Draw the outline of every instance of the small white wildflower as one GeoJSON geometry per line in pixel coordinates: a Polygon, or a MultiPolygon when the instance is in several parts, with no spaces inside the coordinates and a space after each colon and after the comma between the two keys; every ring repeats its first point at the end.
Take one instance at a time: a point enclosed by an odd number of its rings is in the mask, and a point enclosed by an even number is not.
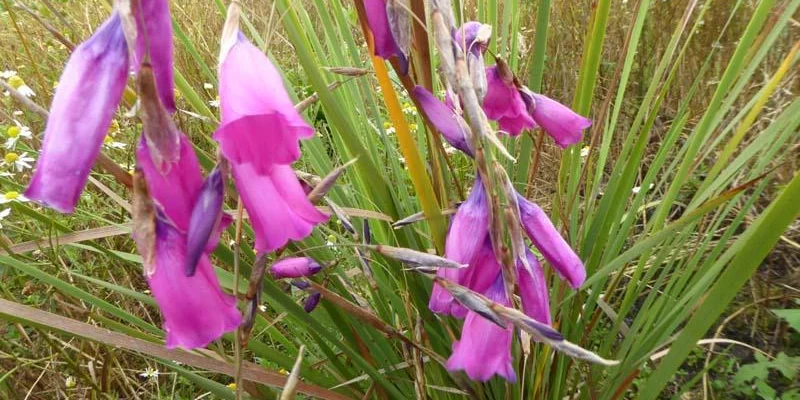
{"type": "Polygon", "coordinates": [[[266,306],[262,304],[263,305],[259,305],[258,307],[261,312],[265,312],[267,311],[267,307],[266,306]]]}
{"type": "Polygon", "coordinates": [[[12,115],[15,116],[20,116],[24,114],[23,111],[19,110],[16,110],[12,112],[12,115]]]}
{"type": "Polygon", "coordinates": [[[150,367],[147,367],[143,372],[139,373],[140,377],[148,379],[155,380],[159,377],[160,373],[159,371],[150,367]]]}
{"type": "MultiPolygon", "coordinates": [[[[11,209],[9,208],[3,209],[5,210],[0,211],[0,221],[1,221],[10,215],[11,211],[11,209]]],[[[0,223],[0,229],[4,228],[3,227],[2,223],[0,223]]]]}
{"type": "Polygon", "coordinates": [[[337,240],[336,236],[335,236],[331,234],[327,236],[326,245],[327,246],[331,247],[335,247],[337,240]]]}
{"type": "Polygon", "coordinates": [[[114,141],[112,136],[108,135],[104,138],[103,146],[106,148],[113,149],[121,149],[126,148],[127,144],[120,142],[118,142],[114,141]]]}
{"type": "Polygon", "coordinates": [[[631,191],[632,191],[633,194],[637,194],[641,191],[641,187],[637,186],[635,187],[633,187],[631,191]]]}
{"type": "Polygon", "coordinates": [[[8,79],[8,85],[15,89],[21,94],[26,97],[35,97],[35,93],[33,91],[30,87],[26,85],[23,79],[16,74],[8,79]]]}
{"type": "Polygon", "coordinates": [[[203,84],[203,88],[209,90],[213,89],[214,88],[213,84],[207,82],[203,84]]]}
{"type": "Polygon", "coordinates": [[[5,71],[0,71],[0,78],[7,80],[11,78],[12,77],[17,75],[17,72],[14,70],[3,70],[5,71]]]}
{"type": "Polygon", "coordinates": [[[413,104],[406,102],[405,101],[402,108],[402,112],[409,115],[416,115],[416,109],[413,104]]]}
{"type": "Polygon", "coordinates": [[[398,161],[399,161],[403,164],[405,164],[406,160],[405,157],[398,157],[398,161]]]}
{"type": "Polygon", "coordinates": [[[580,154],[580,155],[583,159],[584,158],[588,157],[590,150],[589,146],[585,146],[581,149],[580,154]]]}
{"type": "Polygon", "coordinates": [[[3,194],[0,198],[0,204],[9,203],[13,201],[22,202],[26,202],[29,200],[25,196],[15,191],[10,191],[3,194]]]}
{"type": "Polygon", "coordinates": [[[77,383],[76,380],[77,379],[73,376],[68,376],[65,380],[65,384],[66,388],[70,389],[75,387],[77,383]]]}
{"type": "Polygon", "coordinates": [[[31,157],[28,157],[26,152],[19,154],[13,152],[9,152],[5,154],[4,159],[2,165],[11,167],[12,166],[19,172],[20,172],[33,167],[30,163],[35,162],[35,159],[31,157]]]}
{"type": "Polygon", "coordinates": [[[395,133],[395,129],[390,122],[384,122],[383,126],[384,130],[384,132],[388,135],[394,134],[395,133]]]}
{"type": "Polygon", "coordinates": [[[220,105],[219,95],[213,100],[208,102],[209,106],[213,107],[214,108],[218,108],[220,105]]]}
{"type": "Polygon", "coordinates": [[[31,139],[32,135],[30,128],[18,124],[17,126],[12,126],[7,129],[6,132],[7,139],[5,143],[4,147],[9,150],[15,148],[18,141],[22,138],[31,139]]]}

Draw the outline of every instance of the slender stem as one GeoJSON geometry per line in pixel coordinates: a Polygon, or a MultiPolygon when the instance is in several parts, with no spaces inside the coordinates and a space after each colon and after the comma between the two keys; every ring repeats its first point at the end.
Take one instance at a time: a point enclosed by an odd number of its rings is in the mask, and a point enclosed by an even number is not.
{"type": "MultiPolygon", "coordinates": [[[[237,214],[235,232],[234,255],[234,281],[233,285],[234,289],[234,293],[238,298],[239,290],[239,283],[240,279],[239,274],[240,250],[240,245],[242,234],[243,205],[240,196],[237,200],[237,214]]],[[[241,350],[241,345],[239,340],[241,327],[237,327],[234,343],[235,367],[235,379],[236,391],[235,389],[236,400],[241,400],[241,391],[242,387],[241,382],[242,357],[241,350]]]]}

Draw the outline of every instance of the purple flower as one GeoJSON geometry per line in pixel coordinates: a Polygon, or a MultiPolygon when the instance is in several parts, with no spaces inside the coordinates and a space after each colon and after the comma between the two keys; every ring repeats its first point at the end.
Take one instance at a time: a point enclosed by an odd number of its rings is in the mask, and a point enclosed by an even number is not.
{"type": "Polygon", "coordinates": [[[173,70],[173,52],[172,21],[170,15],[168,0],[139,0],[136,19],[138,31],[136,43],[136,55],[137,59],[134,67],[138,71],[141,62],[144,58],[145,51],[149,56],[149,60],[154,73],[160,99],[169,113],[173,113],[176,109],[174,97],[173,70]]]}
{"type": "Polygon", "coordinates": [[[147,268],[154,272],[147,278],[149,285],[163,316],[167,348],[181,347],[188,349],[203,347],[223,334],[237,328],[241,321],[235,298],[223,292],[207,255],[201,255],[195,276],[185,276],[184,267],[186,256],[186,237],[162,218],[157,218],[156,223],[156,238],[153,265],[147,268]]]}
{"type": "Polygon", "coordinates": [[[290,166],[284,165],[274,165],[268,174],[258,174],[251,164],[233,164],[232,169],[237,188],[250,219],[256,238],[255,249],[261,252],[270,252],[285,245],[290,240],[301,240],[310,234],[316,224],[326,221],[328,217],[316,209],[308,200],[302,187],[290,166]]]}
{"type": "Polygon", "coordinates": [[[531,92],[530,90],[523,86],[520,92],[528,105],[528,111],[538,125],[553,138],[557,145],[563,148],[581,141],[583,130],[591,126],[591,120],[581,116],[562,104],[543,95],[531,92]]]}
{"type": "Polygon", "coordinates": [[[206,179],[198,195],[193,207],[187,232],[187,256],[185,266],[185,273],[189,276],[193,275],[199,259],[206,249],[212,236],[218,239],[220,222],[223,214],[222,209],[224,197],[224,182],[222,170],[218,167],[211,172],[206,179]]]}
{"type": "Polygon", "coordinates": [[[273,164],[288,164],[298,159],[300,155],[299,139],[314,137],[314,130],[295,109],[278,71],[266,56],[238,31],[225,45],[219,72],[220,87],[221,125],[213,136],[219,143],[224,156],[234,164],[251,164],[259,174],[267,173],[273,164]]]}
{"type": "Polygon", "coordinates": [[[465,120],[453,110],[452,106],[449,106],[437,99],[435,96],[422,86],[416,86],[413,90],[413,94],[418,101],[424,114],[430,122],[442,135],[449,144],[467,154],[472,155],[465,137],[465,131],[469,128],[465,120]]]}
{"type": "MultiPolygon", "coordinates": [[[[513,330],[510,324],[504,329],[471,311],[467,315],[461,334],[460,340],[453,343],[453,352],[446,365],[449,371],[464,370],[471,379],[481,381],[486,381],[496,374],[513,383],[517,379],[512,365],[511,344],[513,336],[513,330]]],[[[510,306],[510,302],[506,295],[501,274],[495,274],[494,281],[486,293],[487,298],[506,306],[510,306]]]]}
{"type": "Polygon", "coordinates": [[[475,21],[467,21],[460,28],[455,31],[454,38],[455,43],[461,47],[465,51],[475,56],[480,56],[487,50],[492,31],[491,26],[475,21]]]}
{"type": "Polygon", "coordinates": [[[513,80],[513,75],[504,72],[497,66],[486,67],[487,91],[483,101],[483,108],[488,118],[492,120],[498,121],[500,129],[512,136],[518,136],[523,130],[530,129],[536,126],[533,117],[529,114],[527,106],[513,80]]]}
{"type": "Polygon", "coordinates": [[[586,278],[586,272],[583,264],[578,256],[564,239],[541,208],[526,199],[521,195],[517,194],[523,227],[531,240],[544,257],[556,270],[562,278],[568,281],[573,288],[578,288],[586,278]]]}
{"type": "Polygon", "coordinates": [[[313,137],[314,131],[296,111],[276,69],[265,55],[257,48],[248,42],[240,32],[236,31],[223,43],[222,62],[220,68],[220,96],[222,115],[221,125],[213,137],[219,141],[223,155],[230,162],[234,179],[256,235],[256,250],[263,252],[269,252],[283,246],[290,240],[299,240],[310,234],[316,224],[325,221],[327,217],[316,209],[307,198],[297,178],[289,165],[300,156],[299,139],[313,137]]]}
{"type": "Polygon", "coordinates": [[[310,294],[305,300],[303,304],[303,309],[304,307],[305,312],[310,313],[316,308],[320,301],[322,296],[320,292],[315,291],[310,294]]]}
{"type": "MultiPolygon", "coordinates": [[[[461,284],[471,271],[482,267],[477,264],[478,260],[484,258],[481,252],[485,253],[484,245],[488,236],[489,211],[484,189],[480,179],[476,179],[475,183],[469,197],[459,208],[451,224],[446,241],[445,250],[445,257],[456,262],[470,265],[465,269],[440,268],[436,275],[461,284]]],[[[467,310],[456,302],[448,291],[434,284],[428,307],[434,312],[450,314],[462,318],[467,310]]],[[[487,252],[491,253],[491,244],[487,252]]]]}
{"type": "Polygon", "coordinates": [[[308,277],[318,273],[322,269],[321,265],[314,260],[308,257],[293,257],[291,258],[286,258],[278,261],[271,266],[270,272],[275,279],[294,278],[308,277]]]}
{"type": "Polygon", "coordinates": [[[128,50],[123,34],[119,15],[115,12],[93,35],[74,50],[61,76],[51,107],[45,131],[43,144],[33,177],[25,193],[26,197],[64,213],[72,213],[84,187],[120,101],[128,76],[128,50]]]}
{"type": "MultiPolygon", "coordinates": [[[[374,54],[388,61],[393,56],[397,57],[401,67],[401,72],[403,75],[407,74],[408,66],[408,61],[395,36],[387,10],[387,5],[385,0],[364,0],[364,6],[368,24],[373,37],[374,54]]],[[[399,31],[399,27],[394,29],[395,32],[399,31]]]]}
{"type": "Polygon", "coordinates": [[[526,252],[527,261],[532,270],[528,270],[522,263],[518,261],[516,266],[519,286],[519,292],[522,302],[523,311],[530,317],[542,323],[549,325],[551,324],[547,283],[544,276],[542,269],[537,259],[531,252],[526,252]]]}

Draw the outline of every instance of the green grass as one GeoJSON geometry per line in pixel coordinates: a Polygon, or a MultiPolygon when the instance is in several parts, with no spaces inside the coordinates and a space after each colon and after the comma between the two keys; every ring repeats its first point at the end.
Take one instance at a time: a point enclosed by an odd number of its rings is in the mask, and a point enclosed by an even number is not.
{"type": "MultiPolygon", "coordinates": [[[[310,315],[302,310],[300,293],[286,293],[275,281],[265,281],[264,306],[242,357],[253,368],[283,376],[291,369],[301,345],[307,349],[299,372],[305,384],[332,390],[349,398],[410,398],[420,391],[430,398],[463,398],[466,391],[478,398],[609,399],[701,398],[704,388],[715,398],[730,398],[730,385],[703,386],[703,381],[732,382],[739,365],[750,362],[752,354],[718,343],[715,355],[695,343],[714,334],[710,329],[719,326],[725,335],[775,355],[782,351],[796,357],[797,334],[766,310],[795,306],[798,253],[798,163],[796,143],[800,142],[800,102],[796,97],[798,57],[796,15],[800,0],[668,2],[653,0],[580,2],[461,0],[456,15],[465,20],[479,17],[494,27],[491,51],[507,57],[513,70],[529,87],[569,105],[595,122],[582,143],[562,152],[537,131],[503,142],[518,161],[503,161],[516,187],[545,208],[586,263],[589,279],[574,293],[548,271],[554,325],[571,341],[621,363],[618,367],[591,366],[534,343],[525,355],[519,342],[513,346],[519,383],[513,386],[497,379],[482,385],[448,373],[437,361],[447,358],[461,322],[431,314],[426,307],[432,283],[391,260],[370,254],[373,278],[366,278],[351,244],[360,242],[334,219],[285,252],[307,252],[322,262],[339,261],[317,281],[355,305],[363,301],[375,318],[424,350],[418,351],[335,303],[325,301],[310,315]],[[747,309],[722,325],[722,319],[739,309],[747,309]],[[424,355],[423,381],[415,371],[424,355]]],[[[11,209],[0,234],[1,298],[74,320],[66,329],[36,322],[31,315],[0,308],[0,397],[69,398],[196,398],[208,392],[215,398],[234,398],[233,377],[193,358],[168,358],[141,343],[161,343],[160,317],[141,274],[141,261],[128,234],[127,190],[110,176],[95,171],[74,215],[62,216],[27,202],[0,204],[11,209]],[[105,328],[131,338],[126,346],[97,335],[105,328]],[[111,234],[87,236],[100,228],[118,228],[111,234]],[[148,368],[161,372],[157,378],[139,376],[148,368]],[[14,245],[39,241],[20,252],[14,245]]],[[[274,59],[295,99],[318,93],[320,99],[303,114],[317,128],[317,136],[303,143],[303,157],[295,167],[320,176],[358,156],[328,197],[340,206],[380,213],[395,220],[424,210],[429,220],[396,230],[379,218],[350,217],[358,230],[369,220],[374,242],[424,251],[441,249],[445,227],[438,213],[463,198],[475,175],[475,166],[464,156],[444,154],[417,112],[402,112],[411,101],[390,65],[369,59],[354,3],[341,0],[278,0],[268,3],[245,1],[245,33],[274,59]],[[371,73],[353,80],[328,71],[327,67],[363,67],[371,73]],[[333,92],[325,88],[334,81],[345,82],[333,92]]],[[[216,58],[225,5],[220,1],[172,1],[175,30],[179,127],[190,136],[206,169],[212,165],[216,147],[209,136],[216,126],[216,58]]],[[[36,93],[35,102],[46,107],[69,51],[25,11],[0,1],[0,70],[14,69],[36,93]]],[[[73,44],[82,41],[110,10],[106,2],[29,2],[23,2],[73,44]]],[[[34,138],[21,140],[15,151],[37,156],[44,120],[7,97],[0,97],[1,134],[16,121],[31,128],[34,138]]],[[[127,146],[103,150],[126,170],[134,166],[133,147],[141,125],[120,110],[114,140],[127,146]]],[[[223,287],[234,291],[233,249],[221,248],[214,255],[223,287]]],[[[218,367],[233,366],[234,350],[230,335],[198,355],[214,355],[218,367]]],[[[252,231],[246,227],[240,254],[240,292],[254,260],[252,231]]],[[[274,398],[280,390],[266,377],[238,386],[254,398],[274,398]]],[[[0,193],[23,190],[31,172],[27,170],[0,177],[0,193]]],[[[765,382],[779,391],[789,390],[792,384],[776,378],[765,382]]],[[[427,56],[436,72],[438,55],[427,56]]],[[[444,87],[434,73],[434,91],[444,87]]]]}

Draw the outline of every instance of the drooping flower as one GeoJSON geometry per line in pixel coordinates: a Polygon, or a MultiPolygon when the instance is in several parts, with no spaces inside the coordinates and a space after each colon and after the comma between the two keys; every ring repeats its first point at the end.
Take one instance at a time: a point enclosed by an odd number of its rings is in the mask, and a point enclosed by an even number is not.
{"type": "Polygon", "coordinates": [[[388,0],[388,5],[386,0],[364,0],[364,6],[367,20],[373,39],[374,54],[386,60],[397,57],[400,65],[402,74],[407,74],[408,68],[408,60],[403,48],[410,39],[408,31],[409,27],[407,11],[402,5],[394,5],[399,0],[388,0]]]}
{"type": "Polygon", "coordinates": [[[524,86],[519,91],[526,103],[530,114],[538,125],[549,135],[553,138],[557,145],[563,148],[581,141],[583,130],[591,126],[591,120],[579,115],[566,106],[543,95],[532,92],[524,86]]]}
{"type": "MultiPolygon", "coordinates": [[[[448,232],[445,247],[445,257],[456,262],[470,265],[465,269],[440,268],[436,275],[454,282],[462,284],[464,279],[472,270],[482,268],[476,262],[488,236],[489,211],[484,189],[479,178],[477,179],[467,200],[460,205],[448,232]]],[[[429,307],[433,312],[449,314],[462,318],[467,310],[457,303],[449,292],[438,285],[434,285],[429,303],[429,307]]],[[[491,254],[491,245],[488,250],[491,254]]]]}
{"type": "Polygon", "coordinates": [[[469,128],[465,120],[453,110],[453,108],[438,100],[435,96],[422,86],[416,86],[413,90],[413,94],[418,100],[423,112],[432,125],[438,130],[449,144],[467,154],[471,155],[472,153],[466,140],[465,133],[469,128]]]}
{"type": "Polygon", "coordinates": [[[120,19],[116,11],[93,35],[74,50],[61,76],[51,107],[45,131],[41,153],[26,194],[31,199],[64,213],[72,212],[85,185],[91,168],[99,152],[110,123],[119,103],[127,80],[128,62],[128,51],[121,27],[120,19]]]}
{"type": "Polygon", "coordinates": [[[540,207],[526,199],[521,195],[517,193],[522,225],[532,242],[563,279],[567,280],[573,288],[579,288],[587,276],[583,263],[555,227],[549,218],[540,207]]]}
{"type": "Polygon", "coordinates": [[[284,86],[280,74],[268,57],[248,41],[241,32],[237,31],[224,41],[219,74],[220,88],[221,124],[213,136],[220,144],[222,152],[232,164],[251,164],[259,174],[267,173],[273,164],[290,164],[300,157],[299,139],[313,138],[314,130],[296,110],[284,86]]]}
{"type": "Polygon", "coordinates": [[[277,261],[270,268],[271,275],[276,279],[295,278],[308,277],[313,275],[322,270],[321,265],[314,260],[308,257],[292,257],[277,261]]]}
{"type": "Polygon", "coordinates": [[[528,109],[513,80],[513,75],[503,72],[499,65],[486,68],[487,91],[482,104],[487,117],[498,122],[500,129],[512,136],[518,136],[523,130],[530,129],[536,126],[533,117],[529,114],[528,109]]]}
{"type": "Polygon", "coordinates": [[[154,272],[147,279],[153,295],[157,301],[163,317],[167,348],[183,347],[188,349],[204,347],[224,333],[236,329],[241,321],[235,298],[223,292],[208,256],[204,254],[200,258],[196,272],[193,276],[186,276],[183,267],[187,256],[186,237],[161,216],[156,221],[156,238],[154,252],[153,265],[148,268],[154,272]]]}
{"type": "Polygon", "coordinates": [[[492,33],[492,26],[476,21],[468,21],[455,31],[454,36],[454,40],[457,45],[461,46],[463,51],[467,52],[476,56],[482,55],[487,50],[492,33]]]}
{"type": "Polygon", "coordinates": [[[268,252],[283,246],[290,240],[299,240],[310,234],[316,224],[325,221],[327,217],[316,209],[307,198],[296,176],[289,165],[300,156],[299,140],[312,137],[314,133],[313,128],[305,122],[294,107],[277,70],[263,53],[249,42],[237,29],[232,29],[223,40],[220,71],[221,126],[214,135],[225,158],[229,161],[236,185],[248,214],[256,236],[256,251],[268,252]]]}
{"type": "Polygon", "coordinates": [[[315,291],[308,296],[304,301],[303,304],[304,311],[308,313],[312,312],[317,306],[321,300],[322,296],[320,292],[315,291]]]}
{"type": "MultiPolygon", "coordinates": [[[[505,329],[482,317],[473,311],[468,311],[459,341],[453,342],[453,352],[445,365],[449,371],[464,370],[471,379],[481,381],[488,381],[493,375],[498,375],[513,383],[517,378],[512,364],[511,343],[513,336],[513,327],[509,324],[505,329]]],[[[510,302],[506,295],[501,274],[495,274],[495,279],[485,294],[489,299],[505,306],[509,306],[510,302]]]]}

